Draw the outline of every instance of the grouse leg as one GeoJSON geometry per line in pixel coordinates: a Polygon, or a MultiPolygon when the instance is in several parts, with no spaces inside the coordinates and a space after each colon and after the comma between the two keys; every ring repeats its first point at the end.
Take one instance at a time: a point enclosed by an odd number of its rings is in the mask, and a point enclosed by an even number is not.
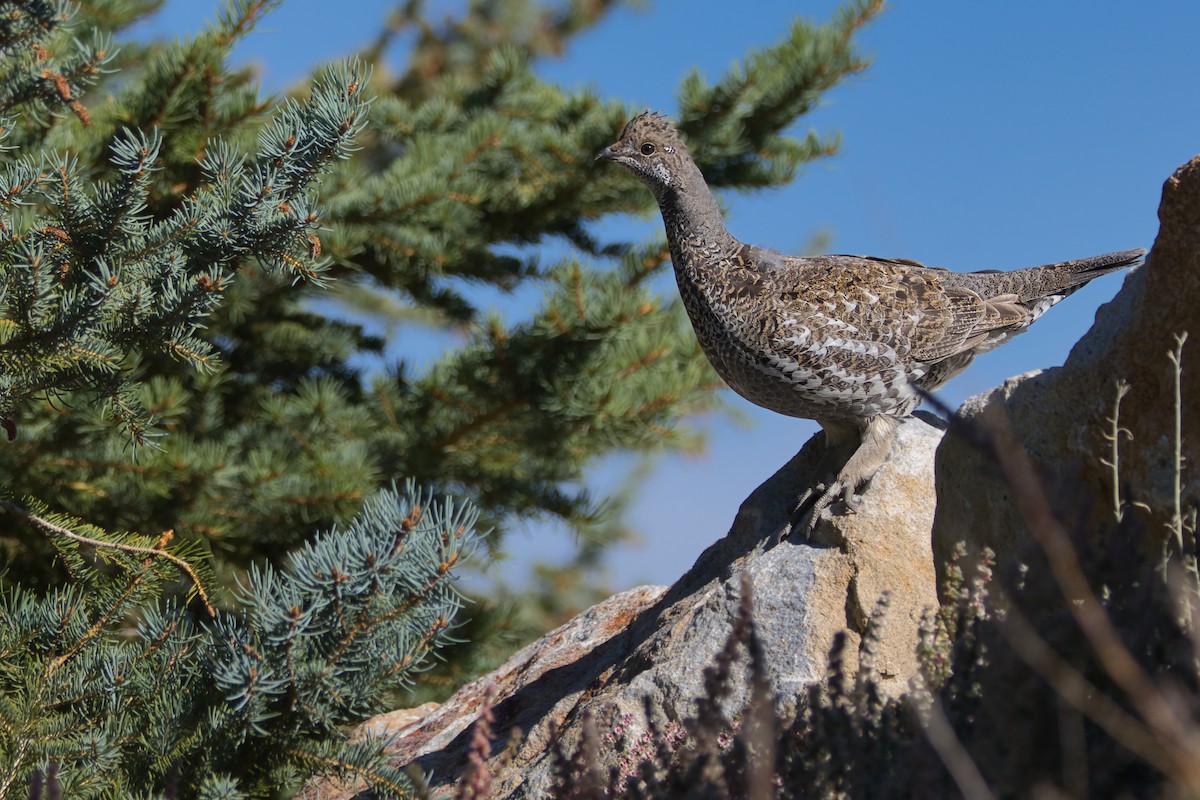
{"type": "Polygon", "coordinates": [[[838,499],[842,500],[848,511],[853,512],[860,502],[855,492],[876,474],[888,458],[898,419],[886,416],[876,416],[868,420],[863,428],[823,423],[826,450],[818,466],[818,481],[800,496],[784,536],[800,530],[807,539],[814,531],[823,511],[838,499]]]}

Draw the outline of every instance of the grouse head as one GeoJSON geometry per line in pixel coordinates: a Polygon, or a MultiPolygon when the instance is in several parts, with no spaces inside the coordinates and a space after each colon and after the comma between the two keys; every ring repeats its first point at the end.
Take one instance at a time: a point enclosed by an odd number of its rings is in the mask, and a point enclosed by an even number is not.
{"type": "Polygon", "coordinates": [[[672,188],[677,188],[682,176],[686,174],[685,165],[690,162],[690,156],[678,133],[665,116],[659,113],[646,111],[632,118],[625,127],[618,141],[600,151],[596,160],[613,161],[624,166],[651,189],[657,197],[662,197],[663,193],[672,188]]]}

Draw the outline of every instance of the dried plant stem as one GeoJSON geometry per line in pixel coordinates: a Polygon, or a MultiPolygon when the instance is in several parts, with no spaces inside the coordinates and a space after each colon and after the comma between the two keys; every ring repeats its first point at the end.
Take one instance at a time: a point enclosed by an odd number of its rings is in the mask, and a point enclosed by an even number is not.
{"type": "Polygon", "coordinates": [[[1131,431],[1120,426],[1120,409],[1122,401],[1130,390],[1130,385],[1123,380],[1117,380],[1116,385],[1116,395],[1112,415],[1106,419],[1111,427],[1104,435],[1105,440],[1109,442],[1110,452],[1108,459],[1101,459],[1101,463],[1110,468],[1112,479],[1111,498],[1115,520],[1120,523],[1124,516],[1124,506],[1121,496],[1119,462],[1119,446],[1121,437],[1132,438],[1131,431]]]}
{"type": "Polygon", "coordinates": [[[1165,542],[1162,566],[1165,575],[1169,561],[1168,544],[1173,544],[1182,565],[1182,571],[1187,576],[1191,597],[1183,596],[1178,598],[1182,626],[1189,630],[1194,629],[1193,606],[1192,598],[1200,594],[1200,570],[1198,566],[1194,539],[1195,529],[1195,512],[1194,508],[1190,520],[1185,520],[1182,505],[1182,474],[1185,467],[1182,446],[1182,350],[1188,335],[1186,331],[1175,335],[1175,347],[1166,354],[1172,365],[1174,395],[1173,400],[1174,415],[1172,475],[1172,515],[1168,525],[1170,532],[1169,542],[1165,542]]]}
{"type": "Polygon", "coordinates": [[[1182,472],[1184,467],[1182,449],[1182,349],[1188,335],[1186,331],[1174,336],[1177,345],[1167,355],[1172,364],[1173,371],[1174,407],[1173,456],[1173,496],[1172,517],[1169,524],[1177,551],[1182,557],[1186,552],[1184,538],[1185,528],[1182,512],[1182,472]]]}
{"type": "Polygon", "coordinates": [[[972,758],[957,736],[940,703],[935,696],[926,689],[927,694],[926,705],[919,710],[922,726],[927,738],[964,798],[968,800],[992,800],[994,796],[972,758]]]}
{"type": "Polygon", "coordinates": [[[1086,716],[1123,746],[1165,774],[1176,774],[1172,764],[1155,736],[1142,721],[1122,708],[1056,652],[1042,637],[1032,623],[1010,602],[1006,601],[1004,613],[1000,619],[1000,627],[1005,639],[1022,660],[1048,683],[1062,700],[1086,716]]]}
{"type": "Polygon", "coordinates": [[[1053,576],[1067,602],[1067,606],[1107,673],[1126,695],[1157,740],[1167,761],[1166,773],[1192,791],[1200,791],[1200,743],[1127,649],[1090,586],[1065,528],[1054,516],[1027,454],[1016,437],[1002,407],[993,404],[984,411],[982,421],[992,437],[1001,468],[1017,502],[1024,521],[1046,555],[1053,576]]]}

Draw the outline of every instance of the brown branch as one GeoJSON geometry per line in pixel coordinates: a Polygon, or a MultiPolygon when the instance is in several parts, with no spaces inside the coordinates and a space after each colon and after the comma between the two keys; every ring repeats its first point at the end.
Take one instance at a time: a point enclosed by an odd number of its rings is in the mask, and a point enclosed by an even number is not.
{"type": "Polygon", "coordinates": [[[1054,578],[1070,612],[1109,676],[1129,699],[1173,763],[1169,773],[1194,790],[1200,789],[1200,745],[1193,730],[1188,729],[1170,704],[1130,653],[1089,584],[1065,527],[1054,517],[1028,455],[1017,438],[1002,406],[994,404],[983,411],[982,422],[992,439],[1000,466],[1017,502],[1024,521],[1045,554],[1054,578]]]}
{"type": "Polygon", "coordinates": [[[100,549],[112,549],[144,555],[153,558],[163,558],[171,562],[190,577],[198,595],[204,604],[209,617],[215,617],[215,611],[209,601],[209,597],[194,569],[184,560],[159,547],[146,547],[106,541],[85,536],[53,523],[7,500],[0,499],[0,505],[11,512],[28,520],[49,533],[100,549]]]}
{"type": "Polygon", "coordinates": [[[1060,698],[1090,719],[1123,746],[1166,774],[1177,775],[1173,762],[1165,753],[1161,742],[1143,722],[1129,713],[1099,689],[1057,653],[1037,632],[1033,625],[1009,602],[999,626],[1004,638],[1024,662],[1046,681],[1060,698]]]}
{"type": "Polygon", "coordinates": [[[924,733],[964,798],[968,800],[992,800],[994,796],[967,750],[958,738],[941,705],[935,696],[930,693],[927,697],[928,706],[918,710],[924,733]]]}

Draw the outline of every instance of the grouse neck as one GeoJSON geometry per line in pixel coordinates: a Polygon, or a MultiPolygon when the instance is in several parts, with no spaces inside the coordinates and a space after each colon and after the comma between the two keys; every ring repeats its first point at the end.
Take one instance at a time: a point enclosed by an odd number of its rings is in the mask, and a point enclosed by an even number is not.
{"type": "Polygon", "coordinates": [[[692,247],[728,249],[739,244],[725,227],[720,208],[715,197],[704,180],[703,176],[694,164],[688,163],[692,173],[677,183],[664,187],[658,198],[668,238],[687,242],[692,247]]]}

